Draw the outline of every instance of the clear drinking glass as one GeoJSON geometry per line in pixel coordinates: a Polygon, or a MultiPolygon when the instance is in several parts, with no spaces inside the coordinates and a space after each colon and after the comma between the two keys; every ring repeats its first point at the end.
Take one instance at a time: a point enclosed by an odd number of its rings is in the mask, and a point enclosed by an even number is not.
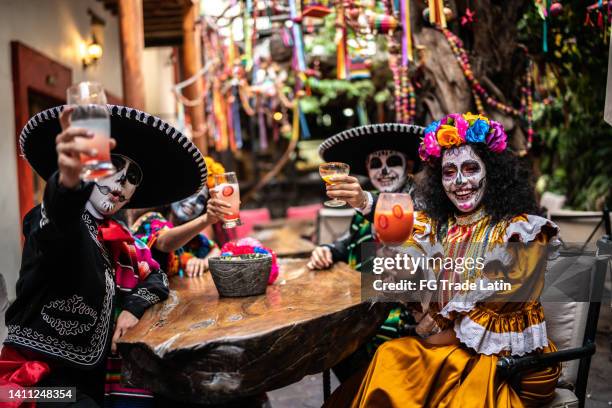
{"type": "Polygon", "coordinates": [[[93,132],[93,138],[76,137],[75,142],[84,147],[97,150],[97,154],[92,156],[82,153],[80,159],[83,166],[81,174],[81,179],[88,181],[97,180],[114,174],[116,170],[111,161],[110,154],[110,117],[106,106],[107,102],[103,87],[99,83],[91,82],[82,82],[67,88],[67,103],[75,108],[71,115],[71,127],[83,128],[93,132]]]}
{"type": "MultiPolygon", "coordinates": [[[[328,163],[324,163],[319,166],[319,173],[324,182],[328,185],[334,185],[334,176],[339,175],[348,175],[350,171],[350,167],[348,164],[339,162],[330,162],[328,163]]],[[[346,205],[345,201],[337,199],[333,199],[325,202],[324,201],[324,205],[330,207],[340,207],[346,205]]]]}
{"type": "Polygon", "coordinates": [[[376,207],[374,217],[374,221],[375,231],[378,238],[384,245],[396,245],[404,243],[410,237],[413,227],[413,202],[409,194],[401,193],[380,193],[376,207]]]}
{"type": "Polygon", "coordinates": [[[239,186],[235,172],[228,172],[221,174],[216,174],[213,176],[215,185],[214,189],[216,198],[220,198],[230,204],[231,208],[230,207],[231,215],[224,215],[224,219],[223,228],[233,228],[242,224],[241,223],[239,215],[240,197],[239,186]]]}

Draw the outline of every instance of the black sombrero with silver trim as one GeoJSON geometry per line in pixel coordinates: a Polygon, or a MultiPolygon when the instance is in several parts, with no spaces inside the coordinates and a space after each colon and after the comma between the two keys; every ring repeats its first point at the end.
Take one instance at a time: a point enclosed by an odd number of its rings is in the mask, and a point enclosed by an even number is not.
{"type": "MultiPolygon", "coordinates": [[[[145,208],[164,205],[183,199],[200,191],[206,183],[207,169],[203,156],[189,138],[168,123],[159,118],[136,109],[114,105],[108,105],[111,123],[111,135],[117,142],[117,146],[111,153],[124,155],[137,163],[143,171],[143,179],[126,208],[145,208]]],[[[46,180],[58,169],[55,139],[61,131],[59,116],[64,107],[58,106],[39,113],[30,119],[22,131],[19,140],[21,152],[38,174],[46,180]]]]}
{"type": "Polygon", "coordinates": [[[319,147],[319,155],[325,162],[343,162],[349,164],[351,168],[351,173],[367,176],[366,159],[370,153],[380,150],[395,150],[405,153],[409,159],[419,162],[418,147],[424,130],[421,126],[398,123],[383,123],[360,126],[346,130],[324,140],[319,147]]]}

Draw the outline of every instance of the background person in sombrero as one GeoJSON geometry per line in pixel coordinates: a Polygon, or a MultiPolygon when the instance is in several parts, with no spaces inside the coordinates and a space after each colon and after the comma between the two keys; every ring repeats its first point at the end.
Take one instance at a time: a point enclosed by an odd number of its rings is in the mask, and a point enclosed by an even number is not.
{"type": "MultiPolygon", "coordinates": [[[[343,162],[350,165],[351,173],[367,176],[375,193],[382,192],[392,193],[401,192],[414,195],[414,184],[413,173],[419,168],[418,142],[423,130],[420,126],[390,123],[370,125],[349,129],[327,139],[320,145],[319,152],[325,162],[343,162]]],[[[335,262],[344,261],[357,270],[368,270],[367,265],[372,259],[361,259],[361,245],[375,241],[373,224],[360,213],[356,212],[346,233],[332,243],[319,246],[313,251],[308,266],[313,269],[322,269],[330,266],[335,262]]],[[[379,329],[375,338],[366,346],[333,369],[341,381],[346,380],[354,372],[367,365],[376,347],[384,341],[403,335],[406,324],[413,321],[402,306],[392,310],[387,320],[379,329]]],[[[357,178],[352,176],[335,176],[333,185],[327,185],[327,195],[332,198],[337,198],[345,201],[351,206],[365,212],[372,206],[373,197],[362,189],[357,178]]]]}
{"type": "Polygon", "coordinates": [[[128,108],[109,105],[112,135],[111,148],[116,147],[111,158],[117,173],[94,183],[85,183],[80,180],[81,167],[80,154],[96,154],[84,148],[77,138],[93,137],[90,131],[69,127],[70,108],[58,107],[42,112],[31,119],[22,132],[20,142],[24,156],[47,183],[42,204],[32,209],[24,219],[25,242],[16,299],[6,314],[8,333],[0,358],[0,384],[16,389],[25,386],[77,387],[77,404],[84,406],[114,406],[116,393],[151,397],[146,391],[122,388],[116,378],[105,386],[106,370],[117,370],[120,360],[110,358],[118,339],[137,323],[148,307],[168,298],[168,279],[146,246],[133,237],[125,226],[113,220],[113,215],[122,208],[134,205],[151,206],[189,195],[201,187],[206,176],[206,168],[197,149],[188,143],[181,145],[171,137],[181,135],[155,117],[128,108]],[[154,174],[159,165],[146,158],[164,153],[170,167],[165,174],[154,174]],[[184,171],[193,175],[183,183],[173,182],[173,178],[184,171]]]}
{"type": "Polygon", "coordinates": [[[529,172],[507,148],[507,137],[502,125],[481,115],[451,114],[427,126],[419,151],[427,165],[417,187],[427,206],[415,214],[414,230],[401,251],[417,256],[472,259],[482,258],[484,262],[459,270],[445,267],[429,271],[439,280],[452,279],[457,282],[473,282],[476,286],[501,279],[511,283],[511,287],[491,290],[461,290],[439,287],[430,303],[419,306],[418,336],[408,336],[388,341],[379,347],[359,386],[353,381],[346,382],[332,396],[326,405],[332,407],[505,407],[542,406],[552,399],[560,370],[558,363],[543,369],[535,369],[522,377],[517,385],[496,379],[496,363],[501,356],[535,354],[556,351],[554,344],[547,338],[544,314],[539,298],[543,285],[548,243],[555,240],[559,229],[550,221],[536,215],[535,195],[529,172]]]}

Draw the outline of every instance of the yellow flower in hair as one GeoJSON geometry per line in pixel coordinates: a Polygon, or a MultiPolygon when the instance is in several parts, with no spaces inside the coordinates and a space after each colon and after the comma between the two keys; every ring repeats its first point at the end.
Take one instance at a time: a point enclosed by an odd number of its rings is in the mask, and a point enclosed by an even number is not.
{"type": "Polygon", "coordinates": [[[489,119],[483,115],[479,114],[472,114],[471,112],[467,112],[469,113],[463,114],[464,119],[471,125],[469,126],[473,125],[476,120],[480,119],[484,121],[488,124],[489,124],[489,119]]]}
{"type": "Polygon", "coordinates": [[[458,146],[463,142],[459,135],[457,130],[454,126],[448,125],[441,125],[436,134],[438,143],[441,147],[445,147],[458,146]]]}

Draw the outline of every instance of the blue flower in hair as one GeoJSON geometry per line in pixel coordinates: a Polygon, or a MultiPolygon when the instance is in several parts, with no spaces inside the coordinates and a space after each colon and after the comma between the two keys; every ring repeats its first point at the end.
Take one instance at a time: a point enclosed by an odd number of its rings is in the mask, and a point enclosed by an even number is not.
{"type": "Polygon", "coordinates": [[[440,120],[430,123],[427,127],[426,126],[424,133],[425,135],[431,132],[436,132],[440,125],[440,120]]]}
{"type": "Polygon", "coordinates": [[[479,119],[474,122],[472,126],[469,127],[466,133],[466,141],[472,143],[485,143],[485,137],[489,130],[489,124],[483,120],[479,119]]]}

